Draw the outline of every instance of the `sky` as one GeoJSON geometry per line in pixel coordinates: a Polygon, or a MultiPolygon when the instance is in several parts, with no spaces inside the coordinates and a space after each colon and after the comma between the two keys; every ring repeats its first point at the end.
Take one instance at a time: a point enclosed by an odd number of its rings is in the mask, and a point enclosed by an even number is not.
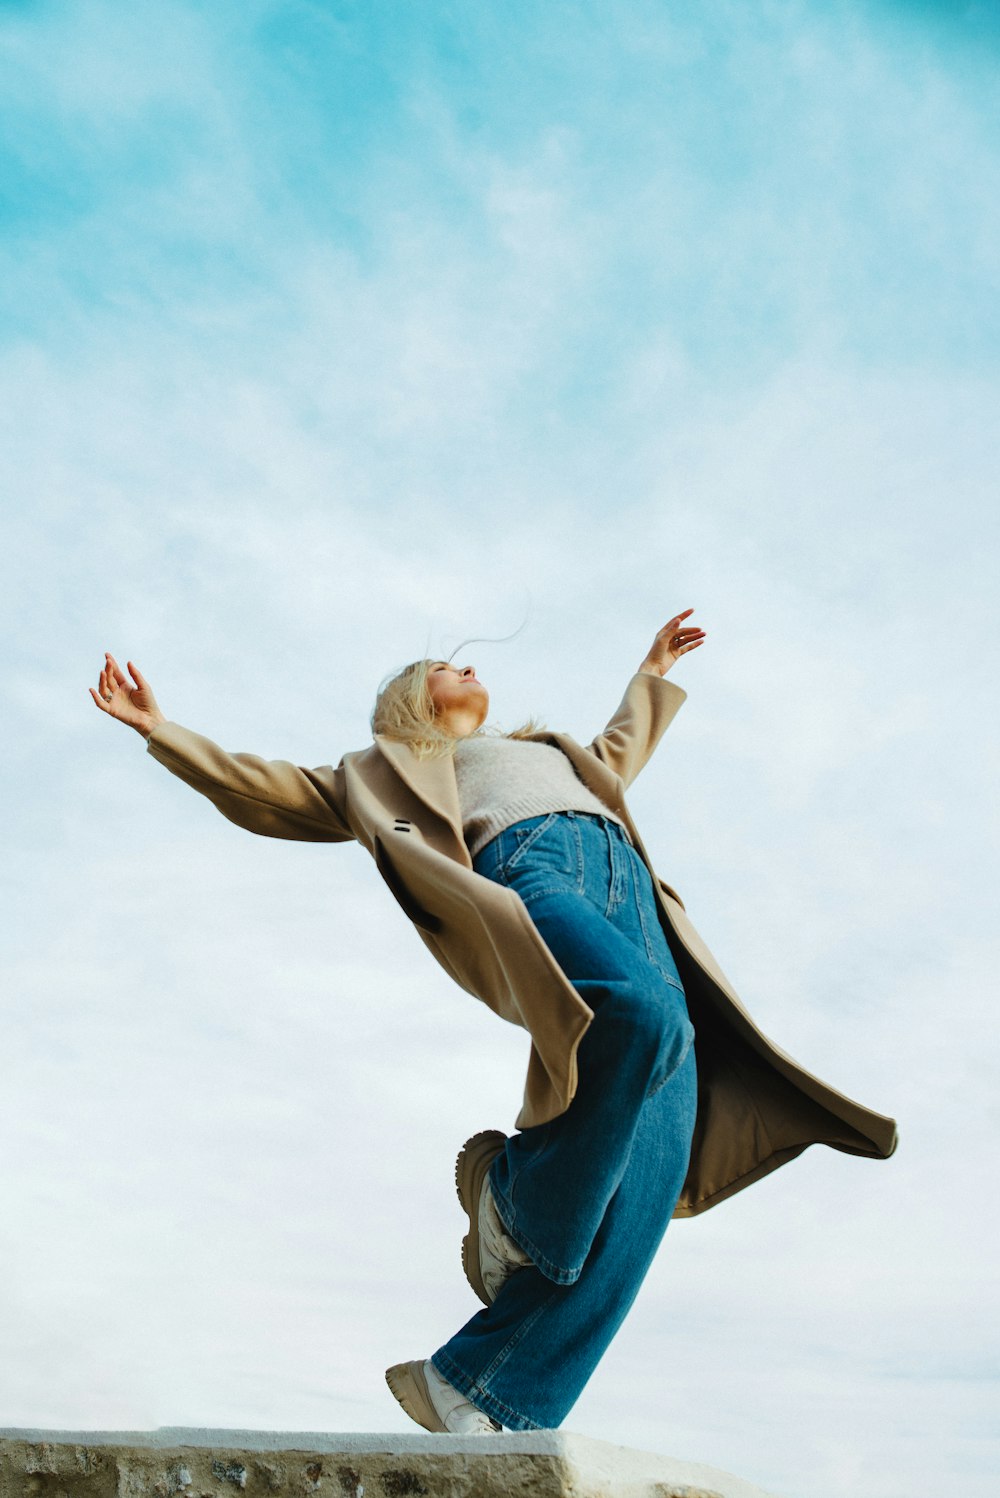
{"type": "Polygon", "coordinates": [[[412,1431],[382,1380],[387,1365],[435,1351],[477,1308],[461,1270],[454,1153],[479,1128],[514,1130],[528,1045],[438,970],[361,848],[259,839],[231,825],[91,702],[105,649],[139,664],[166,715],[231,749],[318,766],[365,746],[378,682],[414,657],[459,652],[491,690],[491,722],[510,728],[532,714],[586,742],[607,723],[660,625],[688,606],[707,639],[672,671],[689,696],[627,799],[650,854],[764,1032],[826,1082],[899,1121],[900,1149],[885,1163],[816,1148],[703,1216],[673,1224],[626,1323],[566,1422],[567,1430],[736,1472],[782,1498],[929,1498],[946,1488],[984,1498],[1000,1465],[995,1257],[997,752],[997,419],[1000,367],[1000,13],[993,4],[826,0],[505,4],[8,0],[0,6],[0,609],[5,641],[3,1022],[0,1427],[99,1430],[183,1425],[316,1431],[412,1431]]]}

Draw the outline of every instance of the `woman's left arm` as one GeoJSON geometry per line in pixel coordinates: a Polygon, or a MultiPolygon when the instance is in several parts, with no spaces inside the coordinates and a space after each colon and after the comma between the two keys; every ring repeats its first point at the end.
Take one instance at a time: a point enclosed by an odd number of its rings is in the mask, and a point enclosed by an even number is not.
{"type": "Polygon", "coordinates": [[[630,682],[620,706],[602,733],[587,747],[619,775],[627,788],[647,762],[661,737],[686,697],[686,693],[672,682],[658,684],[680,656],[700,645],[705,637],[705,630],[682,624],[694,610],[687,609],[672,619],[658,632],[640,667],[630,682]]]}

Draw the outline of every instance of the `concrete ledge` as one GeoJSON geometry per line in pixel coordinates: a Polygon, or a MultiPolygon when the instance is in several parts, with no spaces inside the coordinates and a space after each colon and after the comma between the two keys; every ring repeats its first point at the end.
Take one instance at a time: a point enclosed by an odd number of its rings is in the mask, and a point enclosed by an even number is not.
{"type": "Polygon", "coordinates": [[[225,1430],[168,1427],[149,1432],[71,1432],[0,1428],[0,1498],[231,1498],[242,1492],[250,1498],[769,1498],[762,1490],[724,1472],[563,1432],[504,1433],[493,1436],[343,1434],[225,1430]]]}

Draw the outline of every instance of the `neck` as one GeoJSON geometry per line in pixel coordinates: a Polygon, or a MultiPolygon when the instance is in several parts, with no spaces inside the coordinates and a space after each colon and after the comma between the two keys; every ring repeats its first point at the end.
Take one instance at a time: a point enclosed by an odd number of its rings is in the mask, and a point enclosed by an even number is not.
{"type": "Polygon", "coordinates": [[[441,731],[454,738],[459,739],[467,737],[482,725],[478,713],[456,710],[450,713],[438,715],[437,724],[441,731]]]}

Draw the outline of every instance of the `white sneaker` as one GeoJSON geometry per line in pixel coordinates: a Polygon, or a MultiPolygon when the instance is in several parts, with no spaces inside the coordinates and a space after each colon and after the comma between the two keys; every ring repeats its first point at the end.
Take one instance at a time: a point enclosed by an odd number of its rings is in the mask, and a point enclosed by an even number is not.
{"type": "Polygon", "coordinates": [[[477,1408],[440,1375],[430,1360],[417,1360],[389,1368],[386,1373],[387,1382],[393,1394],[407,1414],[425,1429],[437,1433],[451,1433],[463,1435],[487,1435],[501,1432],[502,1426],[477,1408]]]}
{"type": "Polygon", "coordinates": [[[506,1231],[497,1212],[488,1181],[488,1170],[496,1156],[504,1147],[507,1137],[499,1131],[482,1131],[466,1142],[457,1158],[455,1179],[459,1199],[469,1218],[469,1231],[462,1243],[463,1268],[470,1285],[484,1305],[491,1305],[502,1285],[512,1272],[533,1262],[529,1256],[515,1244],[506,1231]]]}
{"type": "Polygon", "coordinates": [[[480,1199],[478,1219],[479,1233],[479,1256],[482,1281],[491,1304],[511,1273],[532,1263],[531,1258],[514,1241],[507,1232],[497,1211],[487,1175],[483,1182],[480,1199]]]}

